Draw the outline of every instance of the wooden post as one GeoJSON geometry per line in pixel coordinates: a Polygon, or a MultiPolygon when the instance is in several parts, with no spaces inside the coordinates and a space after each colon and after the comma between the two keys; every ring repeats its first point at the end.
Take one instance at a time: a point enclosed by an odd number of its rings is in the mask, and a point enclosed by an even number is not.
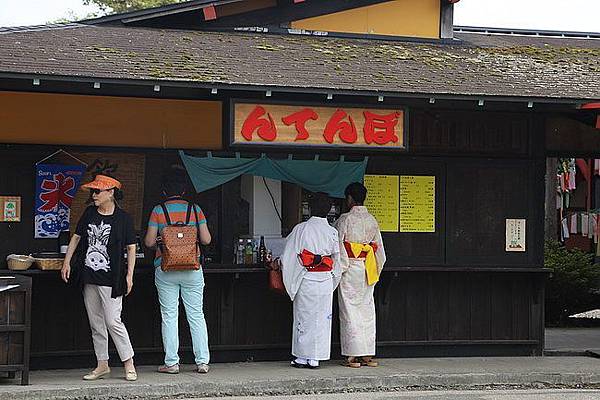
{"type": "Polygon", "coordinates": [[[556,182],[557,158],[547,158],[546,161],[545,190],[545,217],[544,236],[546,240],[557,240],[558,229],[556,205],[556,182]]]}

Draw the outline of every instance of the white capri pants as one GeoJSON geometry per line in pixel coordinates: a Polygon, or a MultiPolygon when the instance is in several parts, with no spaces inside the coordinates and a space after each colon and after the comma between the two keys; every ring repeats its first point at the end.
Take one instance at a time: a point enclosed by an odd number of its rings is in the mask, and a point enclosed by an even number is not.
{"type": "Polygon", "coordinates": [[[98,361],[105,361],[109,359],[108,350],[108,332],[114,343],[120,358],[123,362],[133,357],[134,354],[127,330],[121,320],[122,302],[123,297],[111,298],[112,287],[85,284],[83,292],[85,305],[87,312],[91,330],[94,349],[98,361]]]}

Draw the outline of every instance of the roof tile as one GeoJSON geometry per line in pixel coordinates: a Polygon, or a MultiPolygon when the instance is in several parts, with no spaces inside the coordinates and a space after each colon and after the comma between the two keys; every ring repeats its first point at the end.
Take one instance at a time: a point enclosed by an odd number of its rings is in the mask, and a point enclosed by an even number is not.
{"type": "Polygon", "coordinates": [[[390,93],[472,95],[577,99],[600,99],[600,40],[587,39],[532,37],[509,35],[488,35],[476,33],[457,33],[455,43],[431,43],[266,34],[242,32],[209,32],[71,25],[66,30],[55,27],[4,31],[0,36],[0,73],[19,73],[87,77],[97,79],[123,79],[162,80],[248,86],[265,86],[320,90],[377,91],[390,93]]]}

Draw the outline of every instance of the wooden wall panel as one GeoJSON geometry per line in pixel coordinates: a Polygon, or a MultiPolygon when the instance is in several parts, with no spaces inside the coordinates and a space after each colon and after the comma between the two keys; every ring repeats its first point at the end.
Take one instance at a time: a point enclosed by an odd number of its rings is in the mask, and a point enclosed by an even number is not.
{"type": "Polygon", "coordinates": [[[554,116],[546,119],[545,134],[546,144],[547,150],[550,154],[562,156],[597,157],[600,153],[600,123],[596,127],[565,117],[554,116]]]}
{"type": "Polygon", "coordinates": [[[446,206],[445,197],[445,169],[444,162],[438,159],[414,160],[408,160],[403,158],[383,157],[370,157],[367,169],[367,174],[398,175],[415,175],[436,176],[436,208],[435,212],[436,228],[435,232],[429,233],[404,233],[386,232],[382,234],[385,245],[388,265],[399,266],[432,265],[439,265],[444,263],[445,245],[445,210],[446,206]]]}
{"type": "Polygon", "coordinates": [[[487,160],[483,161],[457,161],[448,164],[447,205],[446,263],[453,265],[533,265],[538,262],[540,249],[536,244],[541,239],[535,235],[539,224],[539,210],[543,208],[543,203],[536,205],[543,183],[536,180],[536,164],[528,161],[487,160]],[[526,252],[505,252],[505,222],[507,218],[526,218],[526,252]]]}
{"type": "Polygon", "coordinates": [[[487,274],[475,273],[470,276],[469,282],[470,284],[469,296],[470,320],[469,335],[471,340],[484,340],[491,338],[491,321],[493,317],[490,312],[491,308],[491,275],[487,274]]]}
{"type": "MultiPolygon", "coordinates": [[[[533,304],[543,296],[543,274],[516,273],[408,272],[385,272],[376,290],[378,354],[399,355],[467,355],[486,351],[480,344],[496,345],[494,354],[532,354],[542,348],[543,321],[533,304]],[[424,345],[417,353],[405,352],[416,345],[424,345]],[[440,343],[453,347],[443,348],[440,343]],[[519,351],[516,346],[525,346],[519,351]]],[[[215,361],[237,361],[285,358],[290,351],[292,324],[292,305],[288,298],[268,292],[266,272],[205,274],[205,315],[208,327],[211,358],[215,361]]],[[[33,342],[32,351],[34,368],[86,366],[94,361],[91,337],[81,294],[62,284],[57,273],[34,275],[32,336],[33,342]],[[51,296],[64,299],[59,302],[48,301],[51,296]]],[[[134,292],[124,300],[123,319],[129,331],[140,364],[161,362],[163,356],[160,329],[160,315],[152,271],[135,273],[134,292]]],[[[182,304],[180,310],[180,339],[182,362],[193,363],[188,325],[182,304]]],[[[339,356],[339,319],[334,297],[332,354],[334,359],[339,356]]]]}
{"type": "Polygon", "coordinates": [[[448,318],[448,332],[446,338],[450,340],[470,340],[470,335],[471,308],[469,303],[470,297],[465,293],[470,293],[470,277],[459,274],[447,274],[445,278],[448,286],[447,310],[448,318]]]}
{"type": "Polygon", "coordinates": [[[111,146],[158,148],[189,148],[220,149],[222,145],[222,102],[212,101],[156,99],[34,93],[0,92],[0,143],[15,143],[111,146]]]}
{"type": "Polygon", "coordinates": [[[508,156],[527,156],[530,150],[529,143],[531,132],[531,117],[525,114],[493,112],[474,112],[414,109],[409,112],[409,143],[411,151],[417,153],[458,154],[489,154],[495,157],[508,156]]]}
{"type": "Polygon", "coordinates": [[[436,0],[422,0],[418,2],[407,0],[395,0],[379,4],[373,5],[316,17],[295,21],[291,23],[292,28],[322,31],[355,33],[360,34],[371,34],[420,37],[425,38],[440,38],[440,2],[436,0]]]}

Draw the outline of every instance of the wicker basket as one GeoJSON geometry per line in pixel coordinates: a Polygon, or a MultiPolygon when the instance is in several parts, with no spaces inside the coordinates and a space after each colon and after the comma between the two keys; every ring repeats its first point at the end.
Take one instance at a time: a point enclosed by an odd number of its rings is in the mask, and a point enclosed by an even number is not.
{"type": "Polygon", "coordinates": [[[31,266],[34,261],[33,257],[26,255],[20,255],[12,254],[7,257],[7,261],[8,269],[13,270],[27,270],[31,266]]]}
{"type": "Polygon", "coordinates": [[[63,267],[64,258],[35,258],[35,263],[36,261],[37,267],[41,270],[59,270],[63,267]]]}

